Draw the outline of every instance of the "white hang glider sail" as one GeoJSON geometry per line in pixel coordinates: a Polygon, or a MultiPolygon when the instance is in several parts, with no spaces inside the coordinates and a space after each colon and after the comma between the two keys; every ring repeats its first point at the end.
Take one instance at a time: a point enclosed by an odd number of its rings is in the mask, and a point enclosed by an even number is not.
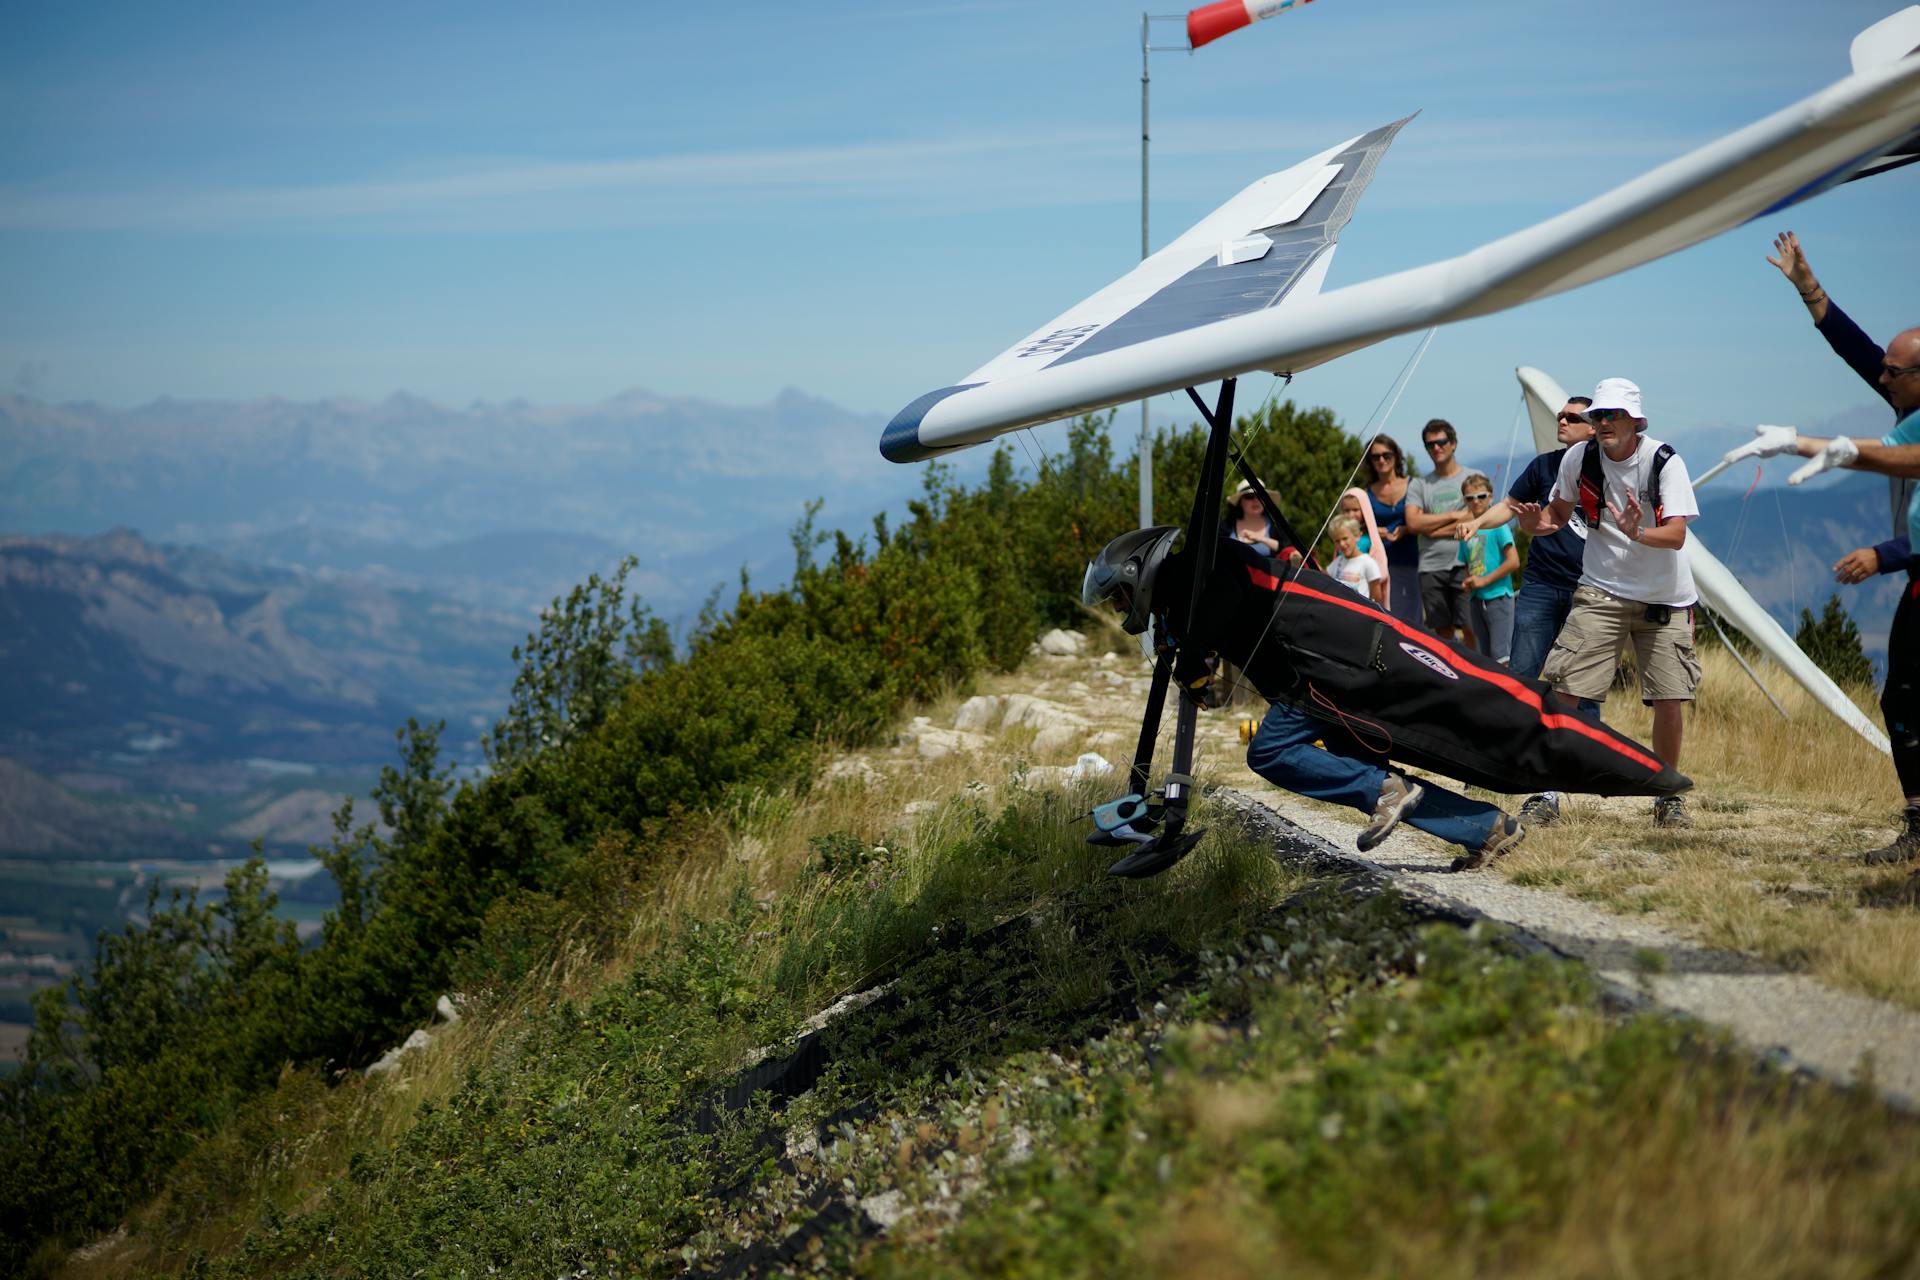
{"type": "Polygon", "coordinates": [[[1340,231],[1404,119],[1351,140],[1252,185],[1117,281],[1037,330],[956,384],[925,394],[901,411],[882,432],[883,456],[903,464],[990,440],[1011,430],[1252,371],[1297,372],[1401,333],[1502,310],[1623,272],[1907,158],[1920,136],[1920,6],[1914,6],[1862,33],[1853,44],[1854,73],[1810,97],[1569,211],[1455,258],[1329,292],[1320,291],[1340,231]]]}
{"type": "MultiPolygon", "coordinates": [[[[1882,752],[1890,752],[1890,743],[1884,732],[1808,657],[1703,542],[1696,527],[1689,527],[1684,549],[1700,598],[1711,610],[1738,628],[1771,660],[1805,688],[1815,700],[1882,752]]],[[[1556,414],[1566,404],[1567,394],[1553,378],[1538,369],[1523,366],[1515,371],[1522,387],[1536,444],[1543,453],[1557,448],[1556,414]]],[[[1756,683],[1767,693],[1758,676],[1749,669],[1756,683]]]]}

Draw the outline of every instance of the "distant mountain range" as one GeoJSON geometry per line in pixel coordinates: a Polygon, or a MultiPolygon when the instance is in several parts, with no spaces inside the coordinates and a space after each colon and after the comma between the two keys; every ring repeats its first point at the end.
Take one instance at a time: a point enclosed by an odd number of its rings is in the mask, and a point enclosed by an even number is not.
{"type": "Polygon", "coordinates": [[[790,569],[789,530],[810,498],[829,499],[822,520],[861,528],[872,513],[918,490],[917,475],[881,461],[874,446],[881,422],[791,390],[762,406],[733,406],[633,391],[600,404],[542,408],[517,401],[451,409],[402,393],[380,401],[157,402],[128,410],[0,395],[0,530],[84,535],[127,526],[158,542],[214,547],[234,559],[424,588],[482,607],[528,613],[629,551],[640,559],[633,585],[664,618],[683,617],[745,564],[762,580],[790,569]]]}
{"type": "Polygon", "coordinates": [[[418,591],[243,564],[203,550],[159,546],[123,529],[93,538],[0,536],[0,700],[9,709],[0,733],[0,750],[66,758],[127,753],[199,760],[269,758],[324,765],[385,761],[393,756],[393,730],[409,715],[449,719],[453,740],[468,740],[503,709],[512,674],[510,652],[529,629],[519,617],[458,604],[418,591]]]}

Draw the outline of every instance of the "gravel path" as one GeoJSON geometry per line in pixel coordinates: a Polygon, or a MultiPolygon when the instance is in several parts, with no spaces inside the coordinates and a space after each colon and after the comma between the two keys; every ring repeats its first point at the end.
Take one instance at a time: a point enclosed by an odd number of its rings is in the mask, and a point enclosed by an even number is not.
{"type": "Polygon", "coordinates": [[[1223,788],[1212,798],[1277,829],[1276,852],[1283,858],[1345,865],[1377,873],[1411,896],[1442,908],[1504,923],[1589,966],[1614,992],[1633,1001],[1645,1000],[1725,1029],[1756,1052],[1830,1081],[1852,1084],[1870,1081],[1886,1099],[1908,1110],[1920,1110],[1920,1014],[1885,1002],[1839,992],[1811,978],[1790,973],[1744,953],[1712,949],[1645,920],[1612,914],[1553,892],[1515,885],[1486,872],[1449,873],[1450,851],[1415,833],[1397,833],[1368,858],[1352,850],[1360,815],[1351,822],[1276,790],[1255,797],[1223,788]]]}

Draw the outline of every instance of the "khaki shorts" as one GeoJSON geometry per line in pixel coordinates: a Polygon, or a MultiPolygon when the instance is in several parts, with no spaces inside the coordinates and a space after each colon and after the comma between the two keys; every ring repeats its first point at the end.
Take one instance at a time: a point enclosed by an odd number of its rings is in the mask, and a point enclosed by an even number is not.
{"type": "Polygon", "coordinates": [[[1647,604],[1622,599],[1592,586],[1582,585],[1575,592],[1571,611],[1541,671],[1540,678],[1567,696],[1604,701],[1618,666],[1620,652],[1631,639],[1639,668],[1643,703],[1693,700],[1702,673],[1694,645],[1692,608],[1672,608],[1668,622],[1656,623],[1647,618],[1647,604]]]}

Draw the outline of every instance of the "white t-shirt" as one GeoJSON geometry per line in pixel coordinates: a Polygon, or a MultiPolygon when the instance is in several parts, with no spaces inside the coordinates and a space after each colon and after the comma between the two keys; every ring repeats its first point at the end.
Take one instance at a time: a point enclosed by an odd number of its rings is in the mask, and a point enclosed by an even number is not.
{"type": "MultiPolygon", "coordinates": [[[[1662,442],[1642,434],[1632,455],[1617,463],[1600,451],[1605,499],[1586,539],[1582,584],[1595,586],[1625,600],[1678,607],[1695,604],[1697,594],[1685,552],[1652,547],[1626,539],[1607,504],[1622,508],[1629,493],[1639,496],[1642,506],[1642,531],[1655,527],[1655,515],[1645,496],[1652,459],[1662,442]]],[[[1660,501],[1663,519],[1698,516],[1699,511],[1685,464],[1678,452],[1669,459],[1660,474],[1660,501]]],[[[1579,480],[1586,449],[1599,447],[1594,441],[1572,445],[1562,460],[1552,497],[1579,505],[1579,480]]]]}
{"type": "Polygon", "coordinates": [[[1354,557],[1337,556],[1332,562],[1329,569],[1329,575],[1367,599],[1371,599],[1370,584],[1384,577],[1382,570],[1370,555],[1362,554],[1354,557]]]}

